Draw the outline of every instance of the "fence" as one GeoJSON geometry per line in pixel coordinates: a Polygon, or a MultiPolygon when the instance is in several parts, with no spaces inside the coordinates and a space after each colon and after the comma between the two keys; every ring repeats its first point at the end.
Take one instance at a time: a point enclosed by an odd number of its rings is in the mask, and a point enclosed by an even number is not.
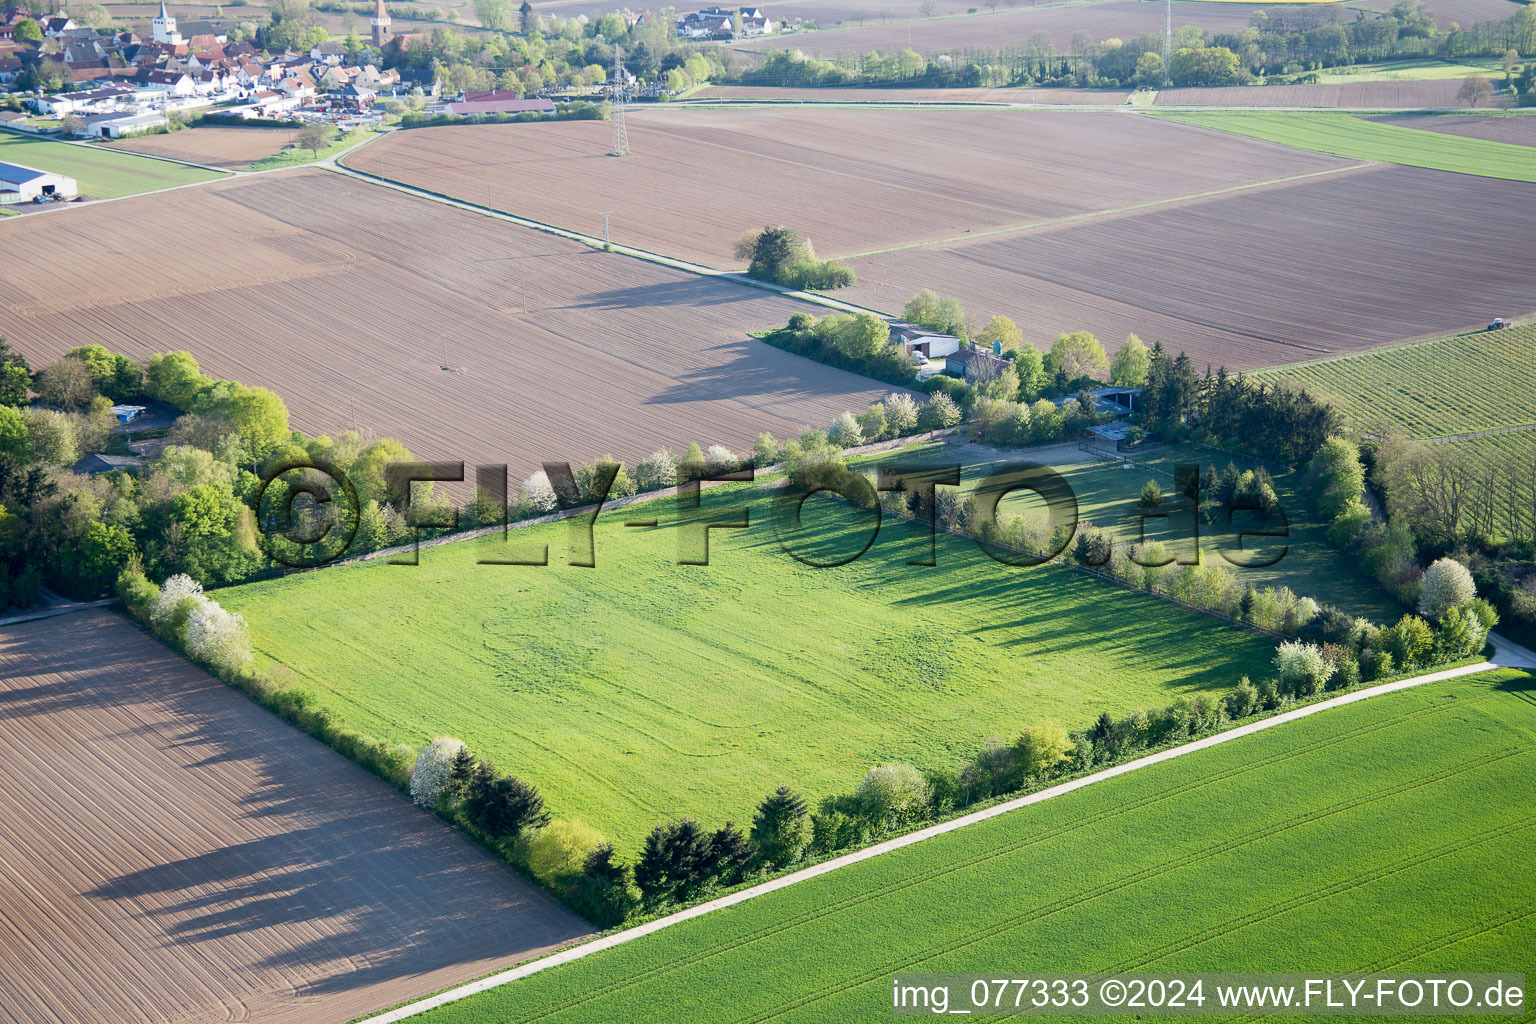
{"type": "MultiPolygon", "coordinates": [[[[1115,449],[1108,448],[1096,443],[1084,441],[1079,444],[1080,450],[1102,459],[1118,461],[1125,465],[1144,469],[1174,479],[1175,475],[1172,471],[1146,462],[1139,461],[1115,449]]],[[[1167,446],[1159,445],[1152,448],[1145,446],[1138,446],[1138,451],[1159,450],[1167,446]]]]}

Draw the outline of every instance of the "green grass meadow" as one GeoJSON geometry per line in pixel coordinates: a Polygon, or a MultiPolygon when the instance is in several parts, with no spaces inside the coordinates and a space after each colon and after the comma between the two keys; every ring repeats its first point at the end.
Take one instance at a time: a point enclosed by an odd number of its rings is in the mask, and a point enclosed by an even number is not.
{"type": "Polygon", "coordinates": [[[1433,132],[1373,121],[1346,113],[1299,111],[1234,111],[1156,112],[1158,116],[1282,144],[1347,157],[1526,182],[1536,182],[1536,159],[1532,158],[1531,147],[1433,132]]]}
{"type": "MultiPolygon", "coordinates": [[[[908,565],[928,554],[926,540],[908,523],[887,519],[864,557],[838,568],[809,568],[781,550],[768,516],[770,491],[755,484],[706,489],[699,517],[729,520],[750,503],[751,528],[710,532],[710,565],[680,565],[676,507],[671,497],[604,514],[596,525],[595,568],[570,567],[566,522],[512,531],[515,547],[549,544],[550,566],[480,565],[477,559],[510,556],[501,537],[424,549],[418,567],[369,562],[217,591],[219,603],[249,619],[260,662],[285,664],[345,725],[382,738],[416,745],[449,734],[542,788],[550,813],[598,827],[629,853],[658,821],[681,815],[746,822],[760,797],[783,782],[813,797],[851,790],[867,769],[892,760],[930,767],[957,767],[987,738],[1008,736],[1027,722],[1049,719],[1084,728],[1101,711],[1163,706],[1180,695],[1225,693],[1241,676],[1267,673],[1274,646],[1268,639],[1059,567],[1018,568],[994,562],[971,542],[940,535],[935,567],[908,565]],[[655,516],[658,527],[625,526],[626,521],[655,516]]],[[[818,495],[807,502],[807,556],[826,562],[848,557],[868,539],[841,499],[818,495]]]]}
{"type": "MultiPolygon", "coordinates": [[[[1178,513],[1171,504],[1177,465],[1209,466],[1218,476],[1231,461],[1240,471],[1259,468],[1259,461],[1186,444],[1174,444],[1136,455],[1138,466],[1128,470],[1119,461],[1097,458],[1070,445],[989,456],[992,462],[978,461],[975,448],[962,457],[952,446],[936,445],[906,451],[904,457],[939,462],[965,460],[961,491],[971,494],[992,466],[1029,459],[1050,458],[1052,467],[1068,482],[1077,500],[1079,520],[1110,531],[1126,545],[1142,539],[1163,541],[1181,558],[1191,552],[1192,516],[1178,513]],[[1170,500],[1167,517],[1143,519],[1140,493],[1147,480],[1155,480],[1170,500]],[[1068,461],[1052,454],[1070,452],[1068,461]]],[[[1233,528],[1200,524],[1201,556],[1224,566],[1236,581],[1258,587],[1287,586],[1300,595],[1331,603],[1348,612],[1391,623],[1405,611],[1373,580],[1361,574],[1349,556],[1326,543],[1326,523],[1318,522],[1308,502],[1296,489],[1296,475],[1274,470],[1277,493],[1286,516],[1287,536],[1272,542],[1254,537],[1243,542],[1243,550],[1265,556],[1281,556],[1272,566],[1240,568],[1222,558],[1223,549],[1242,560],[1233,528]]],[[[1004,498],[1000,506],[1003,514],[1045,514],[1040,500],[1023,492],[1004,498]]]]}
{"type": "Polygon", "coordinates": [[[115,198],[224,177],[222,173],[106,148],[41,140],[0,132],[0,162],[15,163],[75,178],[81,195],[97,198],[115,198]]]}
{"type": "Polygon", "coordinates": [[[1536,944],[1536,893],[1530,882],[1530,852],[1536,836],[1536,677],[1507,669],[1373,698],[1108,781],[853,865],[430,1011],[421,1024],[752,1022],[882,1021],[891,1019],[891,976],[901,973],[977,972],[1001,979],[1073,972],[1231,972],[1403,973],[1528,971],[1536,944]]]}
{"type": "Polygon", "coordinates": [[[1298,387],[1329,401],[1356,424],[1367,429],[1400,431],[1412,438],[1442,437],[1536,422],[1536,323],[1492,332],[1482,331],[1419,343],[1273,368],[1257,376],[1298,387]]]}

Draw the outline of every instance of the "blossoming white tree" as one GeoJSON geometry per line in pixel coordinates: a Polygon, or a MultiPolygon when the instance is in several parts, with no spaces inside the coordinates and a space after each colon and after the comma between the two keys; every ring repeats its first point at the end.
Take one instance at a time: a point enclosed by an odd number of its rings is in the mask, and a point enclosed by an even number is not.
{"type": "Polygon", "coordinates": [[[706,468],[711,471],[734,469],[738,462],[738,457],[730,449],[718,444],[709,447],[705,454],[705,460],[706,468]]]}
{"type": "Polygon", "coordinates": [[[151,623],[156,626],[163,625],[172,615],[183,600],[189,597],[202,598],[203,590],[202,585],[186,574],[175,574],[165,580],[160,589],[160,593],[150,613],[151,623]]]}
{"type": "Polygon", "coordinates": [[[1463,605],[1474,598],[1476,594],[1475,583],[1469,570],[1457,560],[1443,556],[1430,565],[1422,578],[1418,609],[1419,613],[1431,620],[1440,620],[1449,609],[1463,605]]]}
{"type": "Polygon", "coordinates": [[[862,444],[864,440],[862,430],[856,418],[849,412],[844,412],[841,417],[832,424],[828,431],[828,439],[834,444],[844,448],[852,447],[862,444]]]}
{"type": "Polygon", "coordinates": [[[1319,692],[1336,671],[1336,666],[1325,658],[1319,646],[1298,641],[1286,641],[1279,645],[1273,662],[1281,682],[1288,692],[1305,696],[1319,692]]]}
{"type": "Polygon", "coordinates": [[[636,471],[636,481],[640,489],[646,491],[655,490],[675,485],[676,479],[677,459],[669,449],[662,448],[655,451],[646,459],[639,464],[636,471]]]}
{"type": "Polygon", "coordinates": [[[436,737],[420,751],[411,774],[410,785],[411,796],[418,805],[429,808],[435,807],[438,799],[450,779],[454,761],[465,748],[465,744],[456,738],[448,737],[436,737]]]}
{"type": "Polygon", "coordinates": [[[545,514],[555,511],[557,504],[556,494],[547,475],[542,469],[529,476],[524,485],[524,490],[531,507],[536,514],[545,514]]]}
{"type": "Polygon", "coordinates": [[[200,595],[200,601],[188,616],[186,647],[192,656],[222,671],[235,671],[249,663],[253,656],[248,625],[241,615],[225,610],[214,601],[200,595]]]}
{"type": "Polygon", "coordinates": [[[902,393],[891,393],[884,401],[888,431],[895,436],[903,436],[916,430],[918,413],[917,406],[911,397],[902,393]]]}

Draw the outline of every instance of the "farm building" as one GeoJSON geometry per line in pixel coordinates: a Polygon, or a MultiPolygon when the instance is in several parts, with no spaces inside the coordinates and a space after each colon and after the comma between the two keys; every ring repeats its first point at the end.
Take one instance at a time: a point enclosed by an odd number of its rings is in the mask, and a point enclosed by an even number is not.
{"type": "Polygon", "coordinates": [[[494,93],[485,94],[469,93],[464,101],[446,104],[445,112],[456,115],[536,113],[553,117],[556,105],[548,98],[520,99],[509,93],[498,94],[494,93]],[[473,98],[477,96],[486,98],[473,98]]]}
{"type": "Polygon", "coordinates": [[[967,349],[955,352],[945,357],[945,368],[947,373],[958,375],[968,381],[985,381],[995,379],[1012,365],[1011,361],[1003,359],[993,354],[974,349],[967,349]]]}
{"type": "Polygon", "coordinates": [[[944,358],[960,350],[960,341],[958,337],[931,330],[905,321],[893,321],[888,324],[890,329],[889,344],[902,346],[909,354],[919,354],[928,359],[944,358]]]}
{"type": "MultiPolygon", "coordinates": [[[[1118,418],[1124,418],[1139,410],[1141,389],[1137,388],[1107,386],[1089,390],[1088,394],[1092,401],[1095,414],[1108,415],[1118,418]]],[[[1053,400],[1058,407],[1077,400],[1078,396],[1074,394],[1053,400]]]]}
{"type": "Polygon", "coordinates": [[[135,114],[119,113],[115,114],[88,115],[83,118],[85,124],[84,133],[86,137],[110,138],[114,139],[126,137],[166,125],[166,117],[159,113],[135,114]]]}
{"type": "Polygon", "coordinates": [[[91,475],[118,470],[134,471],[143,465],[137,458],[98,454],[92,454],[81,459],[73,465],[72,470],[76,475],[91,475]]]}
{"type": "Polygon", "coordinates": [[[0,204],[10,204],[35,201],[40,197],[72,197],[78,194],[77,181],[73,178],[16,164],[0,163],[0,204]]]}

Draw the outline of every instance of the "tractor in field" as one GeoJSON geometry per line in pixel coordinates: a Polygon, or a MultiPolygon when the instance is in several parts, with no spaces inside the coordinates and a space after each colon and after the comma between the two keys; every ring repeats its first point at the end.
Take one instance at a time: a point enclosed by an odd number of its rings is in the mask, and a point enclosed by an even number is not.
{"type": "Polygon", "coordinates": [[[1509,326],[1508,322],[1502,318],[1496,318],[1488,324],[1486,330],[1491,331],[1500,330],[1509,326]]]}

